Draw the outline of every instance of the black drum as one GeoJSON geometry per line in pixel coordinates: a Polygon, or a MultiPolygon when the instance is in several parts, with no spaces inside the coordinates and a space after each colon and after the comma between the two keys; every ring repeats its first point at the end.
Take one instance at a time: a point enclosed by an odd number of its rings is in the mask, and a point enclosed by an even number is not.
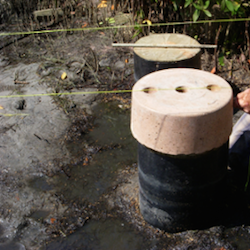
{"type": "MultiPolygon", "coordinates": [[[[159,70],[171,68],[190,68],[201,69],[201,50],[198,48],[162,48],[140,47],[134,47],[134,77],[137,82],[141,77],[142,77],[148,74],[159,70]]],[[[178,34],[156,34],[147,36],[140,39],[135,43],[144,45],[146,44],[151,45],[153,44],[164,45],[170,44],[169,45],[177,44],[175,45],[199,45],[199,43],[194,39],[186,35],[178,34]]]]}
{"type": "Polygon", "coordinates": [[[226,143],[219,148],[199,155],[180,155],[175,156],[159,153],[144,146],[139,143],[138,159],[140,192],[139,195],[141,213],[146,221],[152,225],[168,232],[177,232],[190,229],[200,229],[212,226],[214,222],[220,218],[224,208],[223,203],[226,186],[226,175],[228,159],[228,143],[226,143]]]}

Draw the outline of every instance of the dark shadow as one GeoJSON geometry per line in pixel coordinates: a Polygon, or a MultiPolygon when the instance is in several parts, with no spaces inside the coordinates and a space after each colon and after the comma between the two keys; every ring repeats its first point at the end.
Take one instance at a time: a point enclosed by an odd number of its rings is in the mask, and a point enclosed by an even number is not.
{"type": "Polygon", "coordinates": [[[237,151],[229,154],[229,168],[227,174],[227,186],[225,203],[226,207],[225,214],[223,220],[224,220],[223,224],[228,227],[235,226],[250,225],[250,187],[247,182],[248,177],[249,173],[249,164],[250,146],[248,142],[247,144],[245,133],[250,133],[246,130],[234,145],[237,149],[237,151]]]}
{"type": "Polygon", "coordinates": [[[250,219],[249,198],[249,190],[245,191],[244,188],[246,181],[246,176],[242,177],[243,176],[235,175],[235,173],[230,171],[228,174],[228,186],[225,203],[225,211],[222,216],[221,225],[223,225],[226,227],[246,226],[250,226],[250,219]]]}
{"type": "MultiPolygon", "coordinates": [[[[237,85],[235,85],[233,81],[227,80],[227,81],[230,85],[232,87],[233,93],[233,97],[236,97],[238,93],[242,92],[241,91],[237,85]]],[[[234,107],[234,113],[233,111],[234,114],[237,113],[238,109],[235,109],[234,107]]]]}

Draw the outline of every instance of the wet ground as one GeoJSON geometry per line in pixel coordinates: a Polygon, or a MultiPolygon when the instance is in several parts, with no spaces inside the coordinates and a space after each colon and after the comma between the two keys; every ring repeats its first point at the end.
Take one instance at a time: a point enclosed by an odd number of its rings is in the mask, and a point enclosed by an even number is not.
{"type": "MultiPolygon", "coordinates": [[[[103,249],[205,249],[248,249],[250,245],[250,234],[248,200],[236,183],[230,186],[233,196],[229,205],[233,209],[225,211],[226,217],[210,228],[202,230],[191,230],[174,234],[167,233],[150,226],[141,217],[138,206],[138,186],[136,157],[137,145],[130,132],[130,94],[98,94],[94,91],[101,90],[130,89],[134,83],[133,72],[133,54],[131,50],[122,48],[115,49],[110,46],[117,35],[111,32],[96,31],[92,32],[66,33],[29,36],[2,48],[0,52],[0,95],[5,97],[0,99],[1,118],[0,135],[1,177],[0,238],[0,249],[103,249]],[[78,92],[69,96],[34,96],[34,94],[78,92]],[[68,77],[64,81],[61,77],[65,71],[68,77]],[[19,96],[9,98],[10,94],[19,96]]],[[[225,60],[225,66],[220,68],[220,75],[232,84],[236,90],[242,90],[250,84],[249,71],[236,55],[233,59],[225,60]]],[[[202,69],[209,71],[213,68],[213,56],[209,53],[202,53],[202,69]]]]}

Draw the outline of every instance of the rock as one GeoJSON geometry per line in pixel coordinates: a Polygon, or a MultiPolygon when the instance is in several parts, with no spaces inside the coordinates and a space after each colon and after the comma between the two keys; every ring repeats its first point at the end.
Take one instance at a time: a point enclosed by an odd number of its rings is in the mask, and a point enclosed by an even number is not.
{"type": "Polygon", "coordinates": [[[121,61],[117,61],[116,63],[115,61],[114,68],[117,70],[123,70],[125,67],[125,62],[121,61]]]}
{"type": "Polygon", "coordinates": [[[133,16],[133,15],[129,13],[130,14],[118,13],[119,14],[115,15],[114,20],[115,20],[115,24],[118,25],[132,24],[133,16]]]}
{"type": "Polygon", "coordinates": [[[111,59],[109,58],[104,58],[106,59],[102,59],[99,63],[99,66],[102,67],[109,67],[111,63],[111,59]]]}
{"type": "Polygon", "coordinates": [[[99,66],[102,67],[109,67],[111,63],[111,59],[110,58],[106,58],[99,61],[99,66]]]}

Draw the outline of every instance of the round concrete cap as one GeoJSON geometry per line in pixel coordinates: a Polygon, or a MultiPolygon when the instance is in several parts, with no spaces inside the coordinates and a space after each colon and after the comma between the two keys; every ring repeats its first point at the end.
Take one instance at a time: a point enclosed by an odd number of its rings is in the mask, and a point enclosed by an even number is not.
{"type": "MultiPolygon", "coordinates": [[[[200,48],[177,48],[179,49],[173,48],[159,48],[135,47],[134,51],[138,56],[148,61],[169,62],[173,62],[185,60],[193,57],[200,52],[200,48]]],[[[153,35],[146,36],[139,39],[135,44],[146,44],[153,45],[151,44],[164,45],[181,45],[179,44],[188,45],[200,45],[197,41],[189,36],[181,34],[151,34],[153,35]]]]}
{"type": "Polygon", "coordinates": [[[149,148],[162,153],[174,155],[182,154],[186,155],[203,153],[219,147],[226,143],[232,130],[232,123],[233,107],[232,103],[233,97],[231,86],[225,80],[218,76],[207,72],[195,69],[176,69],[171,69],[161,70],[147,75],[142,78],[134,85],[132,95],[131,126],[131,130],[133,135],[137,141],[149,148]]]}

